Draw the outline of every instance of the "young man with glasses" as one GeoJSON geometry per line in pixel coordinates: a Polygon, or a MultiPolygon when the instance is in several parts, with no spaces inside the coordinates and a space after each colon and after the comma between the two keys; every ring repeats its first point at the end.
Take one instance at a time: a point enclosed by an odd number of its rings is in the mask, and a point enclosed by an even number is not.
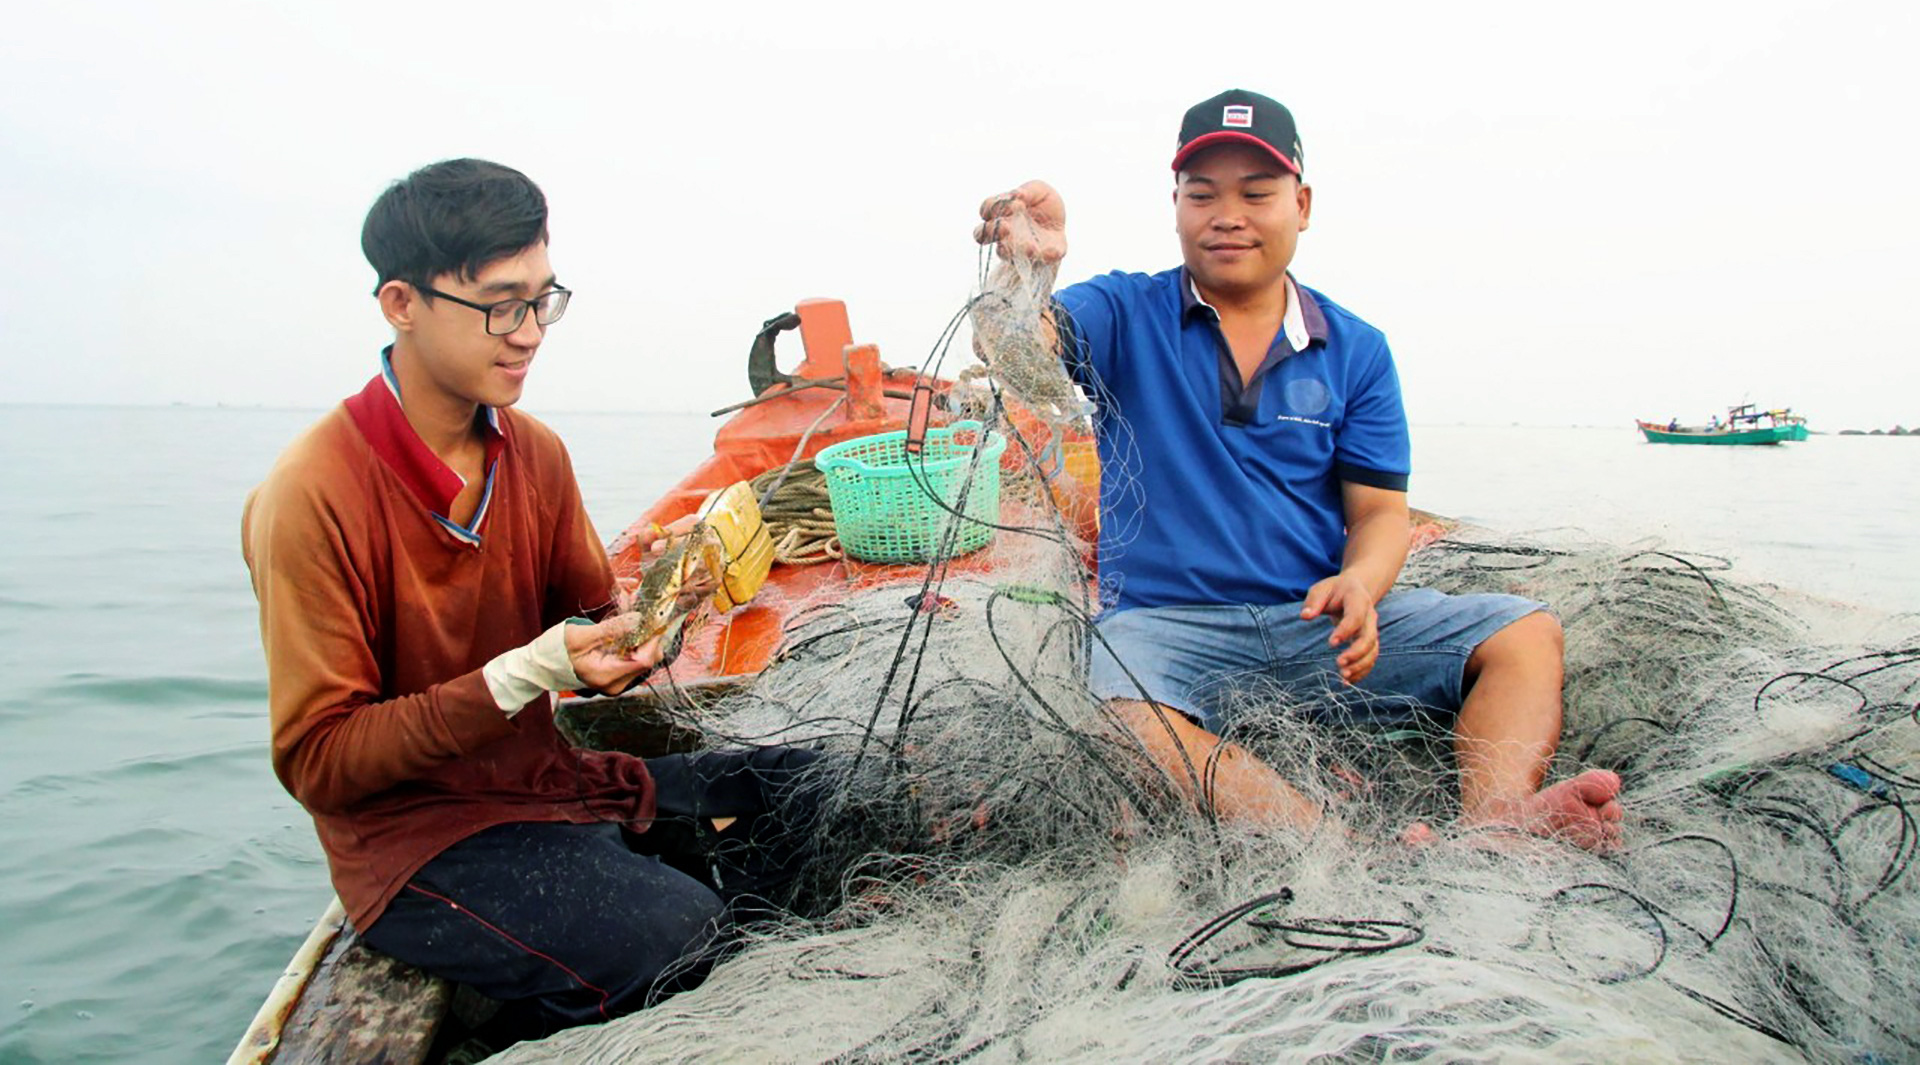
{"type": "Polygon", "coordinates": [[[545,196],[520,172],[465,158],[431,165],[390,186],[369,211],[361,244],[379,279],[375,295],[395,337],[370,381],[292,444],[245,506],[242,544],[258,600],[269,678],[273,766],[284,785],[312,814],[336,890],[355,928],[374,948],[507,1002],[499,1026],[509,1039],[616,1016],[697,979],[741,905],[759,905],[792,878],[810,820],[809,751],[776,748],[651,759],[573,749],[554,726],[556,691],[621,692],[661,662],[658,639],[624,655],[611,649],[632,619],[613,610],[616,583],[559,438],[515,405],[544,339],[571,299],[549,262],[545,196]]]}
{"type": "MultiPolygon", "coordinates": [[[[1156,275],[1112,273],[1060,290],[1048,318],[1070,371],[1099,405],[1100,455],[1109,504],[1137,486],[1146,506],[1103,518],[1099,566],[1118,599],[1101,619],[1089,680],[1175,780],[1199,787],[1189,766],[1205,767],[1207,798],[1219,813],[1312,823],[1320,811],[1266,766],[1217,736],[1248,694],[1287,691],[1327,718],[1398,725],[1437,718],[1452,726],[1459,765],[1463,824],[1512,827],[1604,850],[1620,840],[1619,777],[1595,770],[1543,787],[1561,727],[1562,634],[1544,605],[1512,596],[1447,596],[1420,589],[1390,593],[1408,553],[1408,432],[1393,361],[1380,331],[1291,277],[1290,265],[1313,204],[1292,115],[1263,95],[1233,89],[1190,108],[1179,131],[1173,200],[1184,265],[1156,275]]],[[[984,202],[975,238],[1006,257],[1056,265],[1065,254],[1064,205],[1051,186],[1032,182],[984,202]]]]}

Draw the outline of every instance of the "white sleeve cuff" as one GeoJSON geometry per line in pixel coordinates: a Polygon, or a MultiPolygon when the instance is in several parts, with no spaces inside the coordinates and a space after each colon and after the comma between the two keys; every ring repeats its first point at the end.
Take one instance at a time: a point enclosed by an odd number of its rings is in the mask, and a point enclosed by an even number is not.
{"type": "Polygon", "coordinates": [[[482,668],[483,677],[496,704],[511,718],[541,693],[578,689],[583,684],[573,669],[566,645],[565,622],[547,630],[529,644],[500,654],[482,668]]]}

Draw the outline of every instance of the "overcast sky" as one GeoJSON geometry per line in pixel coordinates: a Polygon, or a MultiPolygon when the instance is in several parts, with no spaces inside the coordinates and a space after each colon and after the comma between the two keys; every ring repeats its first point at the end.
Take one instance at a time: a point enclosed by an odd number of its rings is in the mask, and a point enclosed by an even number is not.
{"type": "Polygon", "coordinates": [[[1068,202],[1071,250],[1061,279],[1177,265],[1167,165],[1184,108],[1230,86],[1281,98],[1297,115],[1316,206],[1294,273],[1389,334],[1415,423],[1625,424],[1636,416],[1698,420],[1737,401],[1796,406],[1820,429],[1920,425],[1920,352],[1912,322],[1920,252],[1914,105],[1920,104],[1920,5],[1905,3],[1124,4],[376,3],[170,3],[11,5],[0,51],[0,203],[7,217],[0,267],[0,401],[326,406],[362,385],[387,334],[357,242],[364,211],[389,181],[430,160],[476,154],[523,169],[551,199],[554,265],[578,297],[541,351],[523,403],[531,410],[706,410],[745,397],[745,351],[760,321],[811,295],[846,299],[856,334],[896,365],[919,363],[978,277],[969,231],[979,200],[1034,176],[1054,182],[1068,202]]]}

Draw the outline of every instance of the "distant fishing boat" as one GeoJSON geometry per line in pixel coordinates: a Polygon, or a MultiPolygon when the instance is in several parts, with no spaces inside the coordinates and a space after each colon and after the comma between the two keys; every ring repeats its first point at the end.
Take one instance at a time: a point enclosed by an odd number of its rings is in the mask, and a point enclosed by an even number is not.
{"type": "Polygon", "coordinates": [[[1806,418],[1792,413],[1790,408],[1758,410],[1751,403],[1730,408],[1725,422],[1716,418],[1706,426],[1683,426],[1674,421],[1664,424],[1640,420],[1635,422],[1649,443],[1740,445],[1764,445],[1807,440],[1806,418]]]}

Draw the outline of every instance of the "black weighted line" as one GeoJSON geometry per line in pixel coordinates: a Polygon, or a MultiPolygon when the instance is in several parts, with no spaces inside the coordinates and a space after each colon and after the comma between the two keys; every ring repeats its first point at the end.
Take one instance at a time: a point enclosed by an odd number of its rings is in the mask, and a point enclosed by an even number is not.
{"type": "MultiPolygon", "coordinates": [[[[1658,948],[1655,959],[1642,971],[1626,971],[1594,977],[1598,983],[1610,985],[1644,978],[1658,971],[1669,951],[1669,938],[1657,907],[1638,894],[1614,885],[1596,882],[1584,882],[1566,886],[1554,892],[1543,906],[1542,913],[1570,898],[1572,893],[1578,891],[1610,892],[1635,903],[1652,923],[1658,948]]],[[[1557,942],[1551,923],[1546,930],[1547,943],[1562,960],[1577,971],[1557,942]]]]}
{"type": "Polygon", "coordinates": [[[1835,824],[1834,833],[1836,841],[1856,818],[1885,809],[1894,809],[1899,817],[1900,831],[1894,850],[1873,889],[1852,905],[1856,907],[1863,906],[1902,878],[1914,860],[1916,843],[1920,841],[1920,830],[1906,804],[1897,791],[1891,791],[1886,798],[1862,803],[1835,824]]]}
{"type": "Polygon", "coordinates": [[[1209,920],[1189,934],[1168,953],[1168,963],[1176,972],[1176,986],[1189,986],[1182,981],[1191,981],[1206,987],[1224,986],[1252,974],[1240,975],[1238,970],[1208,967],[1205,977],[1189,970],[1185,963],[1193,953],[1219,933],[1252,913],[1269,907],[1290,905],[1294,897],[1290,888],[1284,887],[1277,891],[1263,894],[1238,904],[1209,920]]]}
{"type": "Polygon", "coordinates": [[[1809,1049],[1781,1031],[1726,1003],[1680,984],[1663,975],[1660,980],[1668,986],[1697,1001],[1724,1017],[1805,1054],[1809,1049]]]}
{"type": "Polygon", "coordinates": [[[1700,937],[1710,951],[1732,926],[1738,908],[1741,880],[1741,876],[1737,856],[1730,846],[1723,841],[1707,835],[1696,833],[1684,833],[1667,838],[1648,845],[1644,849],[1649,851],[1668,845],[1689,841],[1705,842],[1719,848],[1726,857],[1730,870],[1730,882],[1729,901],[1722,924],[1710,937],[1668,911],[1669,915],[1682,927],[1700,937]]]}

